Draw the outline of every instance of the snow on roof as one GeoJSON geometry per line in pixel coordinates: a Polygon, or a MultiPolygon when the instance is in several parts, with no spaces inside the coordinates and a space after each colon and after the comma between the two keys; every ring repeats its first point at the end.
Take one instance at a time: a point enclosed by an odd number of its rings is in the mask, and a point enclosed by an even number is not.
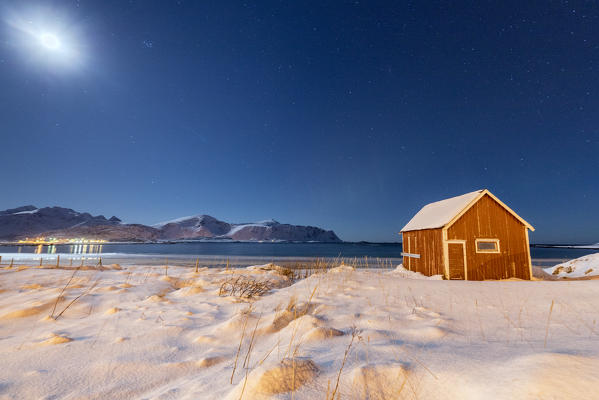
{"type": "Polygon", "coordinates": [[[428,204],[421,209],[402,229],[401,232],[426,229],[434,229],[443,227],[447,224],[459,213],[483,192],[483,190],[479,190],[469,193],[428,204]]]}

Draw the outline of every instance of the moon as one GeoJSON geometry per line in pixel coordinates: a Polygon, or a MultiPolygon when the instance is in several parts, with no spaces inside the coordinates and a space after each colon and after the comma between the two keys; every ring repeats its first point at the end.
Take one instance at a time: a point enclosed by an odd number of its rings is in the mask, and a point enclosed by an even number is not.
{"type": "Polygon", "coordinates": [[[56,50],[60,48],[61,47],[61,43],[57,36],[51,33],[42,33],[40,36],[40,42],[44,48],[48,49],[49,50],[56,50]]]}
{"type": "Polygon", "coordinates": [[[85,38],[85,30],[82,24],[64,10],[42,6],[23,3],[21,6],[3,10],[0,6],[0,22],[4,22],[8,26],[7,41],[14,50],[21,53],[24,61],[39,68],[45,73],[62,71],[66,72],[82,68],[86,62],[89,55],[85,38]]]}

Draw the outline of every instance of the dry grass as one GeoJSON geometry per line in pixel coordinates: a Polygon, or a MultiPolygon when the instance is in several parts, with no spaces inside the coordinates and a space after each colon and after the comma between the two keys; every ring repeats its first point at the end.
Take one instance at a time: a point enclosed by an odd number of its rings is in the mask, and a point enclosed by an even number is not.
{"type": "MultiPolygon", "coordinates": [[[[295,301],[295,298],[292,298],[293,303],[289,303],[287,308],[289,311],[290,307],[293,309],[293,321],[305,315],[309,312],[311,303],[319,285],[316,285],[313,290],[312,290],[307,302],[303,308],[304,309],[299,310],[295,301]]],[[[300,324],[296,324],[294,327],[290,340],[290,342],[287,351],[287,357],[290,352],[300,324]]],[[[291,353],[294,358],[298,352],[301,342],[296,345],[296,346],[293,352],[291,353]]]]}
{"type": "Polygon", "coordinates": [[[60,317],[76,302],[82,297],[86,296],[88,294],[98,285],[99,281],[100,280],[97,280],[94,282],[77,296],[69,303],[63,308],[63,310],[54,317],[52,317],[56,320],[60,317]]]}
{"type": "Polygon", "coordinates": [[[554,305],[554,300],[552,300],[551,304],[547,321],[546,328],[544,344],[544,348],[546,348],[549,331],[550,321],[554,305]]]}
{"type": "Polygon", "coordinates": [[[223,297],[230,296],[249,299],[262,296],[274,287],[274,282],[267,280],[259,280],[241,275],[241,276],[234,277],[226,280],[222,283],[219,289],[219,296],[223,297]]]}
{"type": "MultiPolygon", "coordinates": [[[[338,390],[339,386],[339,381],[349,353],[353,344],[355,338],[358,334],[357,328],[353,327],[352,329],[352,333],[350,342],[347,347],[345,351],[343,359],[337,376],[336,383],[330,398],[332,400],[334,400],[338,390]]],[[[327,395],[326,400],[329,400],[328,393],[328,389],[327,391],[327,395]]]]}
{"type": "Polygon", "coordinates": [[[242,330],[242,332],[239,343],[234,362],[232,373],[230,378],[230,382],[232,385],[234,376],[237,366],[239,356],[243,342],[248,321],[251,314],[252,309],[251,305],[247,311],[242,330]]]}
{"type": "Polygon", "coordinates": [[[50,317],[54,318],[54,314],[56,310],[56,308],[64,292],[67,288],[79,270],[79,268],[78,268],[73,271],[73,273],[65,285],[62,289],[57,297],[52,310],[50,317]]]}
{"type": "Polygon", "coordinates": [[[252,351],[254,347],[254,342],[257,329],[262,316],[261,313],[256,322],[250,341],[244,362],[243,366],[246,370],[244,381],[240,397],[240,400],[242,399],[247,383],[249,372],[250,359],[252,351]]]}

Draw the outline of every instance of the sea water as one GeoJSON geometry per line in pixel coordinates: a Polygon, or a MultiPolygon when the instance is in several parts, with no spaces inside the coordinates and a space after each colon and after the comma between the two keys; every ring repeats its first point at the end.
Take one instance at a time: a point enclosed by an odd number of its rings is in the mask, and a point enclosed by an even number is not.
{"type": "MultiPolygon", "coordinates": [[[[186,242],[182,243],[159,243],[80,245],[48,245],[30,246],[20,245],[0,246],[1,263],[6,264],[12,261],[27,264],[36,264],[40,262],[48,264],[56,263],[60,255],[60,264],[97,263],[102,258],[102,263],[137,264],[159,265],[166,263],[173,265],[194,265],[197,260],[204,266],[222,266],[228,263],[232,266],[243,266],[271,262],[285,263],[308,262],[318,258],[323,258],[332,261],[336,259],[347,261],[356,260],[374,267],[379,266],[398,265],[401,261],[402,244],[398,243],[302,243],[242,242],[186,242]]],[[[549,266],[599,251],[590,249],[544,248],[531,247],[531,256],[534,265],[549,266]]]]}

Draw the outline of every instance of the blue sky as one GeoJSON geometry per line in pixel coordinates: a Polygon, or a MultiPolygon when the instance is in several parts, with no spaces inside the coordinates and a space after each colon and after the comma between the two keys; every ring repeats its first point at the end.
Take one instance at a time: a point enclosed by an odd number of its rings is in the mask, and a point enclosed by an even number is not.
{"type": "Polygon", "coordinates": [[[27,204],[42,206],[58,205],[147,224],[202,212],[233,223],[272,218],[282,222],[314,225],[333,230],[344,240],[396,241],[401,227],[426,203],[487,187],[536,228],[532,242],[599,242],[599,183],[599,7],[593,2],[459,2],[288,2],[194,2],[109,1],[5,2],[1,9],[0,71],[1,209],[27,204]],[[60,42],[60,49],[40,48],[40,34],[53,34],[60,42]]]}

